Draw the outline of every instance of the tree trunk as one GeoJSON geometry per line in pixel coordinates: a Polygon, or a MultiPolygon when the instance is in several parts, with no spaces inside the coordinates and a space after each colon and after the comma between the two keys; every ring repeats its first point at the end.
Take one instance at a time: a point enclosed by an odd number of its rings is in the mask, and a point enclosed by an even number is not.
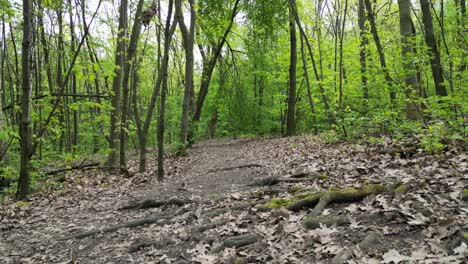
{"type": "Polygon", "coordinates": [[[290,54],[289,77],[288,104],[287,112],[286,131],[286,136],[294,136],[296,133],[295,107],[296,103],[296,79],[297,57],[297,42],[295,24],[294,16],[292,10],[295,6],[295,1],[293,0],[290,2],[289,13],[289,20],[290,42],[290,54]]]}
{"type": "Polygon", "coordinates": [[[225,30],[223,35],[217,45],[210,59],[207,61],[208,63],[204,69],[202,76],[199,93],[196,104],[193,118],[193,122],[196,123],[200,121],[201,113],[205,98],[208,93],[208,90],[213,70],[220,55],[223,46],[226,41],[227,37],[231,30],[235,18],[237,14],[240,0],[236,0],[232,11],[228,27],[225,30]]]}
{"type": "Polygon", "coordinates": [[[128,122],[127,123],[129,104],[129,82],[131,70],[134,63],[136,52],[138,46],[138,42],[141,30],[142,21],[141,20],[141,16],[144,0],[139,0],[137,6],[134,22],[131,34],[127,52],[126,57],[126,64],[124,68],[124,72],[122,86],[122,106],[120,128],[120,168],[127,168],[126,155],[126,142],[128,122]]]}
{"type": "Polygon", "coordinates": [[[32,45],[31,41],[32,33],[32,0],[23,0],[23,30],[22,53],[22,81],[21,86],[22,90],[21,99],[21,111],[20,134],[21,160],[20,167],[20,174],[18,183],[17,194],[17,199],[25,199],[28,195],[30,191],[30,157],[32,145],[32,136],[30,124],[30,108],[32,87],[31,84],[31,60],[31,49],[32,45]]]}
{"type": "Polygon", "coordinates": [[[367,84],[368,80],[367,75],[367,70],[366,51],[366,47],[368,44],[368,40],[366,36],[366,28],[365,24],[366,20],[365,11],[364,0],[359,0],[358,7],[358,21],[360,32],[360,55],[361,77],[361,81],[363,88],[364,106],[367,106],[367,102],[369,98],[369,93],[367,84]]]}
{"type": "Polygon", "coordinates": [[[406,89],[406,93],[410,100],[407,102],[406,109],[406,114],[408,119],[415,120],[420,120],[421,117],[416,104],[413,98],[413,95],[417,94],[418,90],[419,90],[418,85],[419,85],[415,71],[415,66],[412,58],[413,52],[413,47],[412,43],[413,39],[412,29],[411,8],[411,4],[410,0],[398,0],[399,10],[401,42],[401,52],[404,62],[404,71],[406,75],[405,79],[406,89]]]}
{"type": "Polygon", "coordinates": [[[185,75],[184,92],[182,108],[180,139],[182,145],[181,154],[186,154],[186,149],[188,137],[189,118],[189,114],[191,106],[191,94],[193,90],[193,81],[194,59],[193,51],[194,47],[195,29],[196,15],[194,1],[192,0],[189,1],[190,5],[190,13],[191,13],[189,29],[187,29],[183,19],[183,15],[181,5],[181,0],[176,0],[176,13],[178,17],[179,25],[183,37],[183,41],[185,52],[186,59],[185,62],[185,75]]]}
{"type": "Polygon", "coordinates": [[[426,43],[429,48],[428,52],[430,57],[431,68],[433,76],[436,92],[437,95],[442,96],[447,96],[447,90],[444,84],[443,70],[440,59],[440,53],[437,46],[433,28],[433,21],[430,6],[430,0],[420,0],[422,14],[423,18],[423,22],[425,31],[425,39],[426,43]]]}
{"type": "Polygon", "coordinates": [[[312,95],[310,81],[307,66],[307,60],[304,47],[304,39],[302,35],[303,34],[300,34],[301,48],[300,47],[301,53],[302,63],[307,90],[307,92],[309,104],[311,108],[313,125],[314,133],[316,135],[318,134],[317,123],[316,113],[314,100],[312,95]]]}
{"type": "MultiPolygon", "coordinates": [[[[370,0],[364,0],[365,5],[367,10],[367,17],[370,23],[371,33],[373,37],[377,50],[379,57],[379,59],[385,79],[390,90],[390,98],[392,102],[393,104],[396,98],[396,93],[395,88],[393,84],[393,80],[390,75],[383,50],[378,33],[374,15],[372,8],[372,6],[370,0]]],[[[407,11],[410,12],[410,10],[407,11]]]]}
{"type": "Polygon", "coordinates": [[[173,0],[169,0],[168,15],[166,21],[166,25],[164,31],[164,52],[162,65],[164,66],[161,68],[162,76],[162,80],[161,95],[159,113],[157,124],[157,136],[158,154],[157,175],[158,181],[162,181],[164,178],[164,142],[165,120],[165,116],[166,98],[168,87],[168,66],[170,47],[171,42],[173,33],[178,23],[177,16],[174,16],[174,20],[171,26],[171,19],[173,7],[173,0]]]}
{"type": "Polygon", "coordinates": [[[110,151],[107,163],[110,166],[115,166],[117,162],[117,152],[119,136],[119,126],[118,121],[121,110],[121,96],[122,74],[125,64],[125,55],[127,31],[127,16],[128,0],[121,0],[119,11],[119,21],[117,39],[117,43],[114,73],[113,82],[113,86],[112,109],[110,120],[109,147],[110,151]]]}

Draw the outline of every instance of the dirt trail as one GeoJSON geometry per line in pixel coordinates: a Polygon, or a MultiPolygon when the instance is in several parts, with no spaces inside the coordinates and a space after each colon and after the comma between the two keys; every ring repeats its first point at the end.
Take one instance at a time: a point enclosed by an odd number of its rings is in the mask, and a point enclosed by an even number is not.
{"type": "MultiPolygon", "coordinates": [[[[467,158],[465,153],[453,153],[442,160],[426,155],[417,155],[410,159],[403,159],[386,154],[380,154],[379,150],[350,144],[321,144],[304,136],[286,139],[224,140],[206,141],[194,146],[186,157],[167,158],[165,166],[168,177],[162,184],[154,181],[154,170],[126,179],[112,172],[88,171],[68,173],[65,179],[66,187],[52,187],[48,194],[34,197],[29,204],[8,203],[0,207],[0,263],[312,263],[346,263],[341,260],[354,259],[357,263],[410,261],[430,263],[445,262],[461,263],[467,255],[466,233],[468,228],[466,202],[461,201],[461,191],[466,184],[467,158]],[[359,187],[369,183],[407,183],[411,191],[397,197],[384,194],[369,197],[356,203],[338,204],[324,210],[324,215],[337,214],[347,217],[348,225],[325,226],[312,230],[305,230],[301,223],[308,213],[307,209],[296,212],[280,209],[266,210],[262,202],[277,197],[289,197],[304,190],[319,191],[333,187],[359,187]],[[272,176],[284,177],[299,172],[315,173],[320,176],[314,180],[295,183],[280,183],[274,186],[255,186],[256,181],[272,176]],[[162,203],[153,208],[119,210],[124,206],[149,199],[162,203]],[[375,221],[359,220],[361,215],[375,215],[375,221]],[[84,232],[97,230],[106,231],[97,234],[84,232]],[[79,238],[71,236],[84,235],[79,238]]],[[[155,168],[153,159],[148,166],[155,168]]]]}

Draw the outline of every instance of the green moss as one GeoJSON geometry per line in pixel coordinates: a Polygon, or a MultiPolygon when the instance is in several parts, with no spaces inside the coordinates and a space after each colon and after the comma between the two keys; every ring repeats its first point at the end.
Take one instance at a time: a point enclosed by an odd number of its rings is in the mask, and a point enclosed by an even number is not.
{"type": "Polygon", "coordinates": [[[467,239],[468,239],[468,233],[464,233],[464,238],[467,239]]]}
{"type": "Polygon", "coordinates": [[[462,200],[468,200],[468,188],[464,188],[466,189],[463,189],[462,196],[462,200]]]}
{"type": "Polygon", "coordinates": [[[399,185],[395,190],[395,193],[400,194],[405,194],[408,190],[408,189],[407,185],[403,184],[399,185]]]}
{"type": "Polygon", "coordinates": [[[288,199],[280,198],[275,198],[268,202],[264,205],[269,208],[280,208],[286,206],[292,202],[288,199]]]}
{"type": "Polygon", "coordinates": [[[324,174],[319,174],[321,175],[317,178],[320,180],[325,180],[330,178],[328,175],[324,174]]]}
{"type": "Polygon", "coordinates": [[[30,206],[30,202],[21,201],[17,201],[15,204],[20,207],[28,207],[30,206]]]}
{"type": "Polygon", "coordinates": [[[292,186],[294,187],[290,187],[288,191],[291,193],[297,193],[301,191],[302,189],[303,191],[303,188],[296,186],[292,186]]]}

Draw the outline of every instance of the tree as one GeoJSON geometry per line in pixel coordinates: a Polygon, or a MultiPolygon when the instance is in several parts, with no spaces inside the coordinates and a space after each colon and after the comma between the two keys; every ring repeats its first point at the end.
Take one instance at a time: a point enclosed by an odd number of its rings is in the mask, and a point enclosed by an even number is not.
{"type": "Polygon", "coordinates": [[[32,76],[31,67],[32,30],[32,1],[28,0],[23,0],[23,30],[22,53],[22,63],[21,104],[20,140],[21,152],[20,174],[18,182],[17,197],[19,199],[25,199],[28,195],[30,191],[30,183],[31,179],[30,174],[30,159],[32,152],[32,142],[31,119],[30,112],[32,87],[31,80],[32,76]]]}
{"type": "Polygon", "coordinates": [[[191,107],[191,97],[194,92],[193,85],[194,57],[193,53],[195,38],[195,30],[196,16],[195,5],[193,0],[189,0],[190,10],[190,24],[188,30],[183,19],[181,0],[176,0],[176,13],[178,17],[179,25],[182,34],[182,38],[185,52],[185,72],[184,91],[182,107],[181,125],[180,134],[180,139],[182,146],[181,151],[180,149],[181,154],[185,154],[187,145],[189,124],[189,114],[191,107]]]}
{"type": "Polygon", "coordinates": [[[289,16],[290,16],[289,21],[290,43],[290,54],[289,77],[288,102],[287,109],[287,122],[286,135],[291,136],[295,135],[296,131],[296,123],[295,116],[296,106],[296,79],[297,57],[297,42],[295,25],[295,21],[292,9],[293,9],[295,5],[295,0],[290,1],[289,16]]]}
{"type": "Polygon", "coordinates": [[[113,82],[112,86],[113,88],[112,105],[113,109],[110,116],[109,145],[110,151],[107,163],[111,166],[117,165],[117,151],[119,136],[119,128],[120,128],[118,120],[121,113],[121,97],[122,75],[125,65],[126,37],[127,39],[127,16],[128,0],[121,0],[119,10],[119,22],[117,38],[117,43],[115,55],[115,64],[113,82]]]}
{"type": "Polygon", "coordinates": [[[422,118],[420,114],[413,96],[414,95],[413,91],[417,92],[419,84],[416,76],[414,63],[412,59],[413,49],[413,44],[412,46],[413,38],[412,29],[411,8],[411,4],[410,0],[398,0],[399,9],[401,44],[401,51],[402,57],[404,61],[405,81],[406,87],[406,93],[409,99],[406,104],[406,112],[407,118],[413,120],[418,120],[422,118]]]}
{"type": "Polygon", "coordinates": [[[129,109],[129,83],[131,70],[134,66],[137,48],[140,35],[142,22],[141,17],[143,6],[143,0],[139,0],[136,9],[134,22],[126,55],[126,62],[123,73],[122,90],[122,106],[120,126],[120,167],[125,168],[127,167],[126,154],[126,144],[127,130],[128,124],[127,120],[129,109]]]}
{"type": "Polygon", "coordinates": [[[447,90],[444,84],[443,68],[441,64],[440,53],[438,49],[434,33],[432,16],[430,8],[430,0],[420,0],[423,21],[425,32],[425,40],[429,50],[428,54],[429,52],[432,73],[435,87],[437,95],[442,96],[447,96],[447,90]]]}

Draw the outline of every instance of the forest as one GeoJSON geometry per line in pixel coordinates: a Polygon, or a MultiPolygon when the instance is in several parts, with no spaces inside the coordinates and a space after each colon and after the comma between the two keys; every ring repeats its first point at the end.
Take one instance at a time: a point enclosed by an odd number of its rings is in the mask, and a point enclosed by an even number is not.
{"type": "Polygon", "coordinates": [[[90,0],[0,0],[0,230],[12,240],[15,228],[20,239],[10,246],[0,241],[0,262],[53,263],[59,260],[77,264],[80,257],[93,263],[129,261],[128,254],[152,248],[153,255],[138,255],[136,263],[243,263],[314,263],[319,261],[366,263],[372,259],[382,263],[416,262],[421,263],[462,263],[468,252],[467,204],[468,70],[468,32],[465,0],[90,0]],[[157,226],[167,227],[153,232],[158,238],[130,239],[133,230],[113,243],[129,243],[124,254],[98,254],[96,243],[111,243],[101,237],[124,228],[145,228],[157,226]],[[38,213],[49,216],[48,229],[54,221],[62,227],[48,232],[47,238],[56,241],[45,245],[38,235],[37,248],[19,249],[37,226],[38,213]],[[364,236],[357,225],[389,228],[387,222],[396,223],[398,231],[364,236]],[[351,239],[346,250],[336,240],[344,225],[351,239]],[[73,211],[84,217],[68,218],[67,205],[77,203],[87,212],[73,211]],[[245,227],[247,219],[233,220],[240,210],[255,218],[255,227],[245,227]],[[281,234],[258,227],[279,223],[271,218],[283,219],[281,234]],[[95,229],[86,226],[110,214],[123,219],[93,225],[95,229]],[[415,233],[398,252],[404,230],[415,233]],[[53,259],[51,255],[67,249],[71,254],[53,259]],[[375,215],[372,219],[356,212],[368,210],[375,215]],[[302,233],[291,226],[300,224],[309,232],[302,233]],[[304,243],[315,249],[311,253],[302,249],[304,243]],[[185,230],[173,238],[169,230],[185,230]],[[425,241],[427,247],[416,249],[417,242],[425,241]],[[144,214],[160,212],[159,218],[144,214]],[[98,235],[98,242],[85,241],[98,235]],[[188,239],[179,237],[189,231],[188,239]],[[382,238],[394,234],[389,241],[382,238]],[[284,238],[268,239],[271,235],[284,238]]]}

